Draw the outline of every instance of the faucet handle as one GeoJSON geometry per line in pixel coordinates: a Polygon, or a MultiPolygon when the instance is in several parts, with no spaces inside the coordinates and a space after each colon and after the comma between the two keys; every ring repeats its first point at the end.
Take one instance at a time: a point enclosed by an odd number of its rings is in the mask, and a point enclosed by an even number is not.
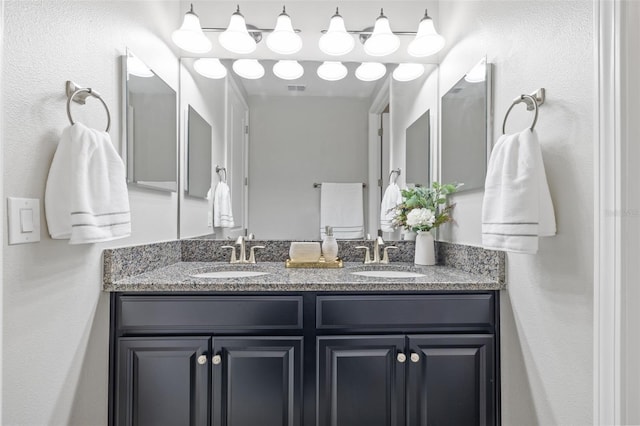
{"type": "Polygon", "coordinates": [[[252,263],[252,264],[256,263],[255,256],[255,250],[258,249],[263,249],[266,247],[264,246],[256,245],[258,246],[252,246],[250,249],[250,254],[249,258],[248,263],[252,263]]]}
{"type": "Polygon", "coordinates": [[[383,254],[383,258],[380,263],[387,264],[389,263],[389,256],[388,251],[394,249],[398,249],[398,247],[394,246],[388,246],[384,248],[383,254]]]}
{"type": "Polygon", "coordinates": [[[231,249],[231,254],[230,263],[237,263],[238,261],[236,255],[236,250],[235,246],[229,246],[227,245],[220,248],[225,249],[231,249]]]}
{"type": "Polygon", "coordinates": [[[357,246],[356,249],[363,249],[365,250],[364,264],[368,264],[371,263],[369,247],[365,246],[357,246]]]}

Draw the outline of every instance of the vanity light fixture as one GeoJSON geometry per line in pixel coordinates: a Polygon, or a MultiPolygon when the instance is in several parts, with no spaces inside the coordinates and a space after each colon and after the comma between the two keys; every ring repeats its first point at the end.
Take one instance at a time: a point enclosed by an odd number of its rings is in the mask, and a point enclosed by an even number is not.
{"type": "Polygon", "coordinates": [[[355,76],[360,80],[365,82],[369,82],[378,80],[386,74],[387,70],[385,65],[381,63],[373,62],[364,62],[355,70],[355,76]]]}
{"type": "Polygon", "coordinates": [[[237,6],[237,10],[232,15],[227,29],[219,35],[218,39],[220,44],[226,49],[234,53],[241,54],[248,54],[253,52],[256,50],[257,44],[253,36],[249,34],[244,17],[240,12],[239,6],[237,6]]]}
{"type": "Polygon", "coordinates": [[[388,18],[385,16],[382,8],[380,15],[376,20],[373,31],[370,37],[368,37],[364,43],[364,49],[367,54],[378,57],[388,55],[396,51],[400,45],[399,37],[391,31],[388,18]]]}
{"type": "Polygon", "coordinates": [[[464,78],[466,82],[473,83],[480,83],[485,81],[486,77],[486,56],[477,64],[466,74],[464,78]]]}
{"type": "Polygon", "coordinates": [[[281,79],[286,80],[294,80],[299,78],[304,75],[304,69],[302,65],[295,60],[279,60],[273,67],[273,73],[281,79]]]}
{"type": "Polygon", "coordinates": [[[192,3],[190,9],[185,15],[181,27],[172,33],[172,39],[175,44],[182,49],[189,52],[199,54],[209,52],[213,46],[210,41],[205,35],[202,30],[198,16],[193,12],[193,5],[192,3]]]}
{"type": "Polygon", "coordinates": [[[201,75],[207,78],[214,79],[220,79],[224,78],[227,74],[227,70],[218,58],[199,58],[194,63],[194,69],[201,75]]]}
{"type": "Polygon", "coordinates": [[[355,43],[354,37],[347,32],[343,19],[339,12],[338,8],[336,8],[336,12],[331,18],[328,30],[320,37],[319,44],[320,50],[326,54],[333,56],[340,56],[348,53],[353,50],[355,43]]]}
{"type": "Polygon", "coordinates": [[[437,33],[432,18],[428,16],[427,10],[425,8],[425,14],[420,22],[417,34],[413,41],[411,41],[408,47],[408,52],[411,56],[418,57],[424,57],[432,55],[440,51],[444,47],[445,41],[443,37],[437,33]]]}
{"type": "Polygon", "coordinates": [[[264,67],[255,59],[239,59],[234,61],[232,67],[235,73],[241,77],[247,79],[253,80],[258,79],[264,76],[265,72],[264,67]]]}
{"type": "Polygon", "coordinates": [[[394,79],[401,82],[406,82],[414,80],[418,78],[424,74],[425,69],[423,64],[413,63],[402,63],[397,66],[392,75],[394,79]]]}
{"type": "Polygon", "coordinates": [[[274,52],[279,54],[283,54],[287,55],[296,53],[302,49],[302,38],[294,31],[290,17],[286,12],[284,5],[283,7],[283,12],[278,16],[275,28],[267,37],[266,43],[268,48],[274,52]]]}
{"type": "Polygon", "coordinates": [[[348,73],[348,69],[341,62],[333,61],[325,61],[318,67],[317,71],[317,75],[321,78],[328,81],[337,81],[343,79],[348,73]]]}

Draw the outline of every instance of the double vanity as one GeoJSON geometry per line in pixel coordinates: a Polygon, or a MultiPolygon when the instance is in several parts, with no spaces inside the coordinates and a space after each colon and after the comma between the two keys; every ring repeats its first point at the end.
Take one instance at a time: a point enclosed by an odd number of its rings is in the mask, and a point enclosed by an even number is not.
{"type": "Polygon", "coordinates": [[[257,254],[257,264],[229,264],[224,240],[184,240],[104,251],[104,290],[111,293],[110,424],[121,425],[295,425],[499,425],[499,291],[505,287],[503,253],[447,243],[437,243],[438,267],[412,266],[413,242],[399,241],[388,265],[364,265],[356,246],[364,242],[339,242],[344,269],[289,269],[284,267],[289,241],[261,241],[250,244],[267,246],[257,254]]]}

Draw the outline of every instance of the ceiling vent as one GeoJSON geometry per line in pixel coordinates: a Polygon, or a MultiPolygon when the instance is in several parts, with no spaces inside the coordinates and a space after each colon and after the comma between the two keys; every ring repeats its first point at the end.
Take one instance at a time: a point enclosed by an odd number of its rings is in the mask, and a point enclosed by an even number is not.
{"type": "Polygon", "coordinates": [[[306,90],[306,86],[304,85],[287,85],[288,91],[297,92],[301,92],[306,90]]]}

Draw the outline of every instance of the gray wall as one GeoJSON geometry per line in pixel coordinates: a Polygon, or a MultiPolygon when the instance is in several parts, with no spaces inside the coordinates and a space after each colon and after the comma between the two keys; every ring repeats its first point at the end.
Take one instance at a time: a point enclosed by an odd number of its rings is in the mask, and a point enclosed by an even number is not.
{"type": "MultiPolygon", "coordinates": [[[[503,116],[514,98],[542,87],[547,88],[547,101],[541,108],[536,128],[542,148],[546,171],[557,220],[558,236],[541,239],[538,255],[508,254],[507,271],[508,289],[501,298],[502,411],[504,425],[592,425],[593,379],[593,142],[593,116],[596,99],[594,77],[594,2],[587,0],[573,1],[444,1],[440,3],[439,25],[448,44],[441,56],[440,76],[441,93],[445,93],[485,54],[494,65],[494,136],[500,135],[503,116]]],[[[482,190],[454,197],[454,223],[443,229],[440,239],[473,245],[481,245],[481,216],[482,190]]],[[[530,125],[531,114],[520,104],[509,117],[509,130],[516,131],[530,125]]]]}
{"type": "MultiPolygon", "coordinates": [[[[109,295],[101,291],[101,251],[107,247],[175,239],[177,231],[177,194],[163,193],[130,187],[133,237],[109,243],[72,246],[63,240],[51,240],[48,236],[41,202],[42,241],[37,244],[6,246],[3,251],[3,376],[2,425],[105,425],[107,421],[109,295]]],[[[5,196],[43,198],[49,166],[62,131],[69,124],[65,112],[64,80],[72,80],[100,91],[112,114],[111,137],[116,148],[120,149],[121,78],[120,57],[128,47],[176,90],[178,86],[178,62],[169,38],[172,31],[179,26],[184,12],[178,2],[147,2],[61,1],[5,1],[2,76],[2,98],[5,106],[12,105],[2,110],[3,178],[5,196]]],[[[89,99],[85,106],[73,105],[74,119],[101,130],[105,124],[105,112],[98,101],[89,99]]]]}
{"type": "Polygon", "coordinates": [[[306,97],[272,97],[265,99],[258,97],[250,97],[249,180],[249,232],[254,232],[257,238],[292,239],[319,239],[320,190],[312,188],[313,182],[367,182],[368,100],[342,98],[306,97]]]}

